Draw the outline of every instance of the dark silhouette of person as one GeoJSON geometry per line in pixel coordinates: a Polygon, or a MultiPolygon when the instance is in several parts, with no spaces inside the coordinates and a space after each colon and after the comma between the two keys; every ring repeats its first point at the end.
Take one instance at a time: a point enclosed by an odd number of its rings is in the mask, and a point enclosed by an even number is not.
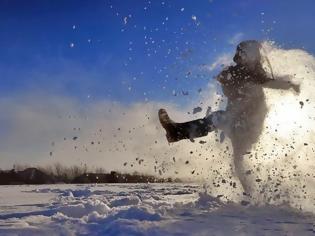
{"type": "Polygon", "coordinates": [[[223,93],[227,98],[227,105],[225,110],[216,111],[206,115],[204,118],[182,123],[176,123],[170,119],[165,109],[159,109],[159,115],[160,123],[166,131],[166,135],[167,139],[170,143],[179,141],[183,139],[189,139],[194,142],[194,138],[205,136],[210,132],[218,129],[223,131],[226,136],[230,138],[233,148],[234,166],[234,170],[242,185],[243,189],[246,193],[250,193],[250,187],[246,181],[243,159],[243,155],[250,150],[253,144],[256,143],[262,131],[265,118],[268,110],[267,107],[263,87],[287,90],[290,88],[299,93],[299,85],[294,84],[284,78],[280,79],[269,78],[262,66],[261,43],[255,40],[248,40],[240,43],[237,47],[235,55],[233,59],[235,65],[227,67],[215,79],[221,84],[223,93]]]}

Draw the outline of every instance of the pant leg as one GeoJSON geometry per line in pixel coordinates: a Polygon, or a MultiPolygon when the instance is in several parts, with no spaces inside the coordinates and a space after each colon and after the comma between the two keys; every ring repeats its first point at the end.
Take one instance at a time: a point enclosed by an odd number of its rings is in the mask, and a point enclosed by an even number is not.
{"type": "Polygon", "coordinates": [[[220,111],[215,111],[211,113],[203,119],[207,120],[208,123],[211,123],[214,128],[215,129],[219,129],[225,131],[226,131],[229,126],[230,122],[230,121],[228,117],[227,112],[223,110],[218,110],[220,111]]]}
{"type": "Polygon", "coordinates": [[[176,125],[178,132],[178,134],[187,139],[192,139],[205,136],[214,129],[211,120],[210,120],[203,118],[204,119],[199,119],[187,122],[181,123],[177,123],[176,125]]]}
{"type": "Polygon", "coordinates": [[[226,120],[225,113],[225,111],[217,111],[210,114],[204,118],[191,121],[182,123],[176,123],[175,122],[174,127],[176,131],[173,133],[176,133],[174,139],[174,140],[178,141],[182,139],[188,139],[192,140],[195,138],[206,136],[208,133],[214,131],[215,129],[223,127],[226,120]]]}

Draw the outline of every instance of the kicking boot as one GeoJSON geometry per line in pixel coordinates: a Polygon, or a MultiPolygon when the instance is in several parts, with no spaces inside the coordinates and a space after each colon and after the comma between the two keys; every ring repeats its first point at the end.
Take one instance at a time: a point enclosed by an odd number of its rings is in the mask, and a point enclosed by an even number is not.
{"type": "Polygon", "coordinates": [[[158,113],[159,119],[160,122],[162,126],[166,131],[166,137],[169,143],[176,142],[184,138],[185,137],[180,137],[183,135],[180,135],[180,130],[177,129],[177,123],[176,123],[172,120],[170,118],[167,113],[165,109],[160,109],[158,113]]]}
{"type": "Polygon", "coordinates": [[[170,119],[165,109],[160,109],[159,112],[159,119],[161,124],[166,131],[166,136],[169,143],[175,142],[179,141],[183,139],[188,139],[193,142],[194,138],[201,137],[205,136],[214,129],[211,119],[207,118],[194,120],[192,121],[181,123],[177,123],[170,119]]]}

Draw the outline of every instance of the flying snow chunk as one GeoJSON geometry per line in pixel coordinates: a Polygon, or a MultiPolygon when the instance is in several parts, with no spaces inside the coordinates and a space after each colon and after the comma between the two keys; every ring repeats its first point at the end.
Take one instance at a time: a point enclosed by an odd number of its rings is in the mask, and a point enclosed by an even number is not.
{"type": "Polygon", "coordinates": [[[70,43],[70,48],[73,48],[75,46],[74,43],[70,43]]]}
{"type": "Polygon", "coordinates": [[[202,111],[202,108],[200,107],[195,107],[193,110],[193,114],[194,114],[198,113],[202,111]]]}
{"type": "Polygon", "coordinates": [[[193,17],[191,17],[193,21],[196,21],[197,19],[198,18],[194,15],[191,16],[193,17]]]}
{"type": "Polygon", "coordinates": [[[183,8],[181,8],[181,12],[182,12],[186,9],[183,8]]]}
{"type": "Polygon", "coordinates": [[[124,17],[123,21],[124,19],[124,23],[126,26],[128,18],[127,16],[125,17],[124,17]]]}
{"type": "Polygon", "coordinates": [[[76,25],[73,25],[72,28],[73,30],[76,29],[76,25]]]}

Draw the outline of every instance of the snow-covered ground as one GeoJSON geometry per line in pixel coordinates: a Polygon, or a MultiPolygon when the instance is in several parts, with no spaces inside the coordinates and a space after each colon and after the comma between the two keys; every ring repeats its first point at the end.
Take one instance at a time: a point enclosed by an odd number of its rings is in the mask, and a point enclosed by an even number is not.
{"type": "Polygon", "coordinates": [[[202,186],[190,184],[99,184],[95,185],[54,185],[32,186],[0,186],[0,235],[315,235],[315,217],[311,214],[307,214],[284,206],[280,207],[270,206],[243,206],[237,203],[224,203],[206,193],[202,186]]]}

